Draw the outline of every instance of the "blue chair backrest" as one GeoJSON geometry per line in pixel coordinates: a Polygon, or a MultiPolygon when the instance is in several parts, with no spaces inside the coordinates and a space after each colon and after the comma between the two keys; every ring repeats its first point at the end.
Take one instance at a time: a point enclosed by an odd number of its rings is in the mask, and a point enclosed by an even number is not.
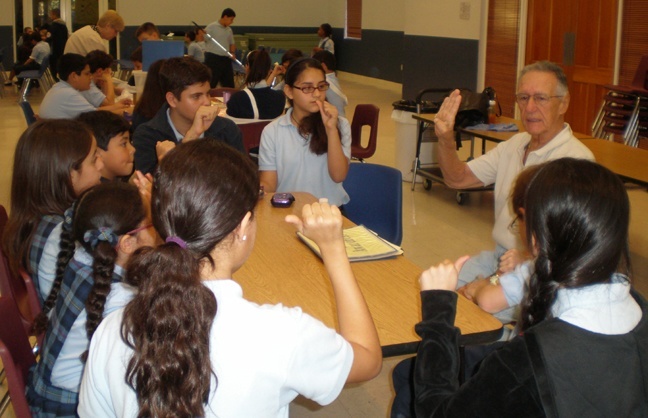
{"type": "Polygon", "coordinates": [[[36,122],[37,120],[35,116],[35,114],[29,102],[25,101],[20,101],[19,104],[22,109],[23,112],[28,126],[36,122]]]}
{"type": "Polygon", "coordinates": [[[345,215],[356,224],[362,224],[377,233],[381,237],[394,244],[400,245],[402,240],[402,175],[399,170],[389,167],[375,164],[363,163],[351,163],[347,176],[343,183],[344,188],[351,198],[350,202],[344,205],[345,215]]]}

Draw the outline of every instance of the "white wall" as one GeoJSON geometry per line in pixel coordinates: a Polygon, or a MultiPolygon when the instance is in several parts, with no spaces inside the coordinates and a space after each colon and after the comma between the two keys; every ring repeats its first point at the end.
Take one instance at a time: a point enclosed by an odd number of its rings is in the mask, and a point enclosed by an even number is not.
{"type": "MultiPolygon", "coordinates": [[[[380,30],[399,31],[412,35],[444,37],[466,39],[480,39],[481,0],[406,0],[402,2],[391,0],[363,0],[363,28],[380,30]],[[470,20],[459,19],[461,3],[468,3],[470,7],[470,20]]],[[[293,0],[240,0],[229,5],[236,11],[237,16],[233,26],[264,26],[317,27],[322,23],[327,22],[338,28],[344,27],[345,19],[346,0],[301,0],[297,2],[293,0]]],[[[191,25],[192,19],[201,24],[206,24],[218,19],[224,7],[228,7],[226,2],[217,8],[212,1],[203,0],[179,1],[140,0],[135,1],[120,0],[118,7],[128,26],[136,26],[145,21],[151,21],[159,25],[191,25]]]]}
{"type": "Polygon", "coordinates": [[[404,32],[409,35],[430,36],[464,39],[479,39],[480,35],[481,15],[481,0],[405,0],[404,27],[404,32]],[[462,2],[470,5],[470,16],[468,20],[460,19],[460,11],[462,2]]]}
{"type": "Polygon", "coordinates": [[[14,12],[13,1],[6,1],[2,0],[4,1],[0,1],[0,26],[13,26],[15,13],[14,12]]]}

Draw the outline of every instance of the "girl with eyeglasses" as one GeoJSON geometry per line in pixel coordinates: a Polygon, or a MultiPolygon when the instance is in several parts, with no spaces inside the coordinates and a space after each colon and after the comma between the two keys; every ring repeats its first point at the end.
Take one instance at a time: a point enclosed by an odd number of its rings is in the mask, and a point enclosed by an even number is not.
{"type": "Polygon", "coordinates": [[[325,101],[326,92],[329,87],[321,63],[311,58],[305,58],[293,62],[286,72],[284,92],[291,106],[284,115],[267,126],[262,133],[259,156],[260,181],[266,192],[284,192],[301,191],[308,192],[319,198],[328,198],[330,203],[339,206],[349,202],[349,197],[342,185],[349,169],[351,134],[348,120],[339,116],[336,107],[325,101]]]}
{"type": "Polygon", "coordinates": [[[134,297],[135,289],[122,282],[125,266],[131,255],[140,247],[153,245],[156,235],[146,215],[145,201],[135,185],[119,182],[111,182],[102,184],[90,189],[79,198],[75,207],[71,231],[64,228],[61,238],[61,251],[58,258],[55,280],[51,292],[35,322],[34,328],[38,334],[45,332],[40,361],[33,366],[27,384],[27,397],[33,416],[75,417],[78,404],[78,394],[90,340],[103,318],[113,311],[126,305],[134,297]]]}

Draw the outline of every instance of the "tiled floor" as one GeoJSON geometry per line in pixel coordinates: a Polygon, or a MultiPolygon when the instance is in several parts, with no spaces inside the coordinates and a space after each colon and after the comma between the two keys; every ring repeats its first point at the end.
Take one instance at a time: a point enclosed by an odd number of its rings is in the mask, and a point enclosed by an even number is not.
{"type": "MultiPolygon", "coordinates": [[[[493,206],[491,193],[472,193],[463,207],[457,204],[455,192],[435,183],[429,192],[420,185],[411,193],[409,183],[405,183],[403,193],[403,219],[404,237],[402,245],[406,256],[422,268],[447,258],[451,259],[492,247],[490,232],[492,226],[493,206]]],[[[401,85],[342,73],[340,77],[342,86],[350,101],[346,112],[351,120],[356,103],[372,103],[381,108],[377,152],[368,162],[400,167],[403,161],[409,161],[413,156],[415,141],[413,133],[396,137],[397,133],[415,129],[411,126],[404,126],[402,117],[397,124],[392,118],[392,102],[401,98],[401,85]]],[[[370,382],[348,386],[334,403],[326,407],[320,407],[300,398],[291,405],[291,416],[299,418],[316,417],[388,417],[393,393],[390,378],[391,371],[400,358],[384,360],[382,373],[370,382]]],[[[8,208],[12,157],[17,139],[27,125],[16,103],[17,94],[6,87],[7,98],[0,99],[0,198],[0,203],[8,208]]],[[[645,215],[648,211],[648,195],[645,189],[630,185],[628,189],[632,207],[632,218],[630,230],[630,242],[635,284],[644,295],[648,295],[648,219],[645,215]]],[[[37,113],[42,95],[36,89],[29,97],[37,113]]],[[[466,159],[468,150],[463,148],[462,155],[466,159]]],[[[14,417],[10,411],[5,417],[14,417]]],[[[402,324],[409,327],[415,324],[402,324]]]]}

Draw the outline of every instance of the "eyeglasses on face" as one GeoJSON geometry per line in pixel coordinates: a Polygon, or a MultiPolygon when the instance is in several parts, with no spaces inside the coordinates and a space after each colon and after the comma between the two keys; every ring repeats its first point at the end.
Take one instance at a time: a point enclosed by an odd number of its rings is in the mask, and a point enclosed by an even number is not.
{"type": "Polygon", "coordinates": [[[520,229],[520,224],[521,220],[523,222],[524,220],[522,215],[518,214],[517,214],[513,220],[509,225],[508,228],[510,232],[514,233],[518,233],[520,229]]]}
{"type": "Polygon", "coordinates": [[[302,87],[296,86],[291,86],[294,88],[300,90],[305,94],[309,94],[313,93],[316,89],[320,91],[320,92],[324,92],[328,90],[330,86],[328,82],[323,82],[315,86],[310,85],[302,87]]]}
{"type": "Polygon", "coordinates": [[[515,98],[518,104],[523,107],[527,106],[531,98],[532,98],[534,102],[537,106],[542,107],[548,105],[549,101],[554,98],[562,98],[565,96],[555,95],[551,96],[543,94],[538,94],[532,95],[521,93],[515,95],[515,98]]]}

